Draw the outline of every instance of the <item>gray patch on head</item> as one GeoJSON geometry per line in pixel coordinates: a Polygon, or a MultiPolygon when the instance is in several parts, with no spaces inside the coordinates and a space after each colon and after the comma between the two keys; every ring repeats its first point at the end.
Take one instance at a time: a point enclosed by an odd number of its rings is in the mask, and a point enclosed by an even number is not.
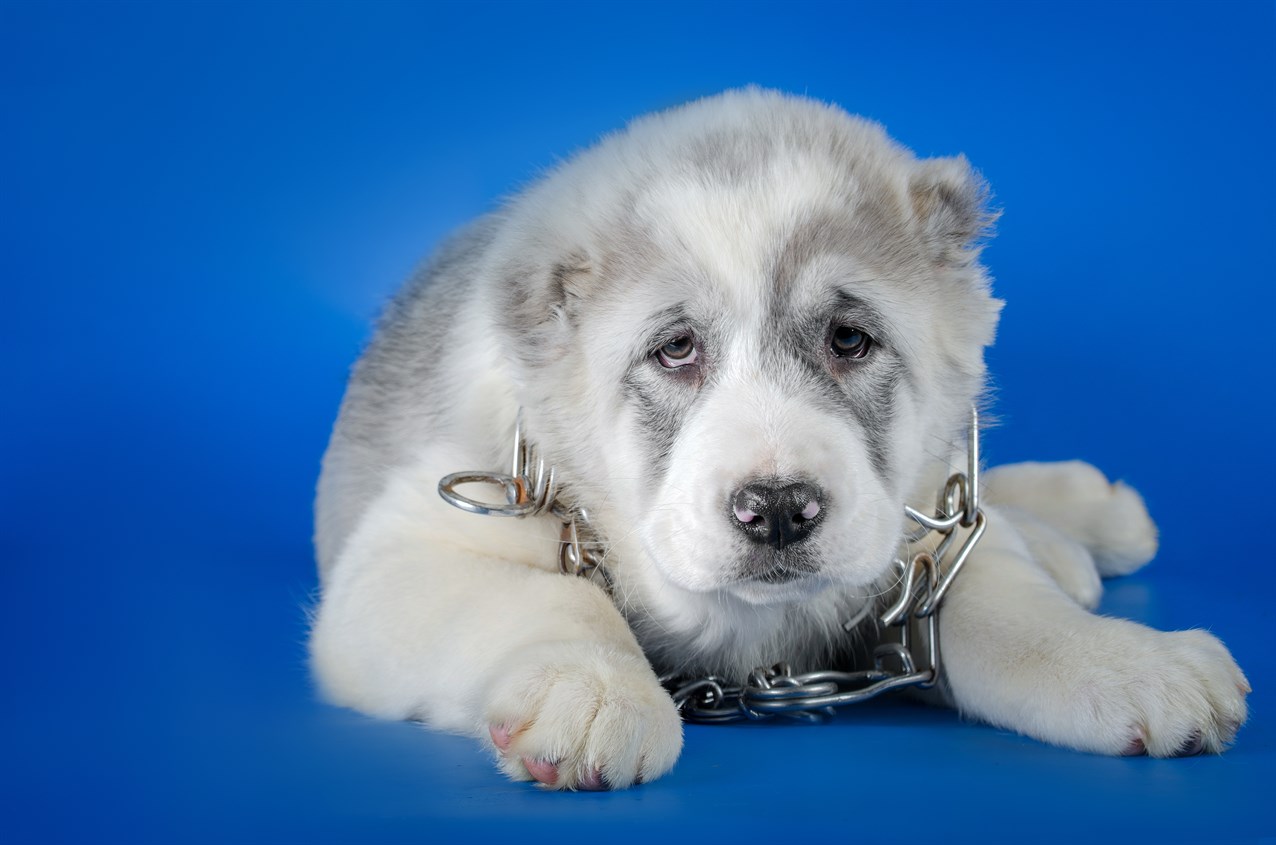
{"type": "Polygon", "coordinates": [[[892,493],[896,492],[896,484],[891,468],[890,442],[896,419],[896,398],[905,370],[901,362],[896,358],[882,363],[875,371],[858,380],[850,391],[851,399],[848,404],[864,432],[866,448],[874,468],[887,491],[892,493]]]}
{"type": "Polygon", "coordinates": [[[818,377],[812,379],[813,403],[837,417],[854,419],[862,435],[865,449],[873,469],[886,490],[891,493],[896,492],[897,482],[893,475],[891,443],[896,417],[896,396],[904,379],[902,363],[897,359],[867,363],[860,371],[847,374],[840,379],[833,376],[827,369],[818,377]]]}
{"type": "Polygon", "coordinates": [[[896,420],[896,396],[910,376],[907,368],[894,348],[891,330],[879,312],[863,299],[842,291],[802,314],[790,313],[786,292],[777,289],[771,303],[768,324],[776,327],[782,342],[767,346],[771,351],[762,362],[768,376],[780,383],[802,381],[793,388],[803,390],[813,404],[838,418],[852,418],[858,424],[873,468],[886,489],[895,493],[896,483],[892,476],[890,440],[896,420]],[[845,324],[864,329],[874,340],[874,346],[866,359],[839,361],[832,358],[828,349],[830,334],[834,326],[845,324]]]}
{"type": "MultiPolygon", "coordinates": [[[[631,370],[622,384],[626,402],[633,410],[640,440],[643,445],[645,461],[644,488],[651,494],[660,487],[668,471],[670,460],[683,426],[687,401],[673,394],[680,388],[685,392],[685,386],[655,384],[652,380],[631,370]]],[[[634,368],[650,366],[645,364],[636,364],[634,368]]]]}

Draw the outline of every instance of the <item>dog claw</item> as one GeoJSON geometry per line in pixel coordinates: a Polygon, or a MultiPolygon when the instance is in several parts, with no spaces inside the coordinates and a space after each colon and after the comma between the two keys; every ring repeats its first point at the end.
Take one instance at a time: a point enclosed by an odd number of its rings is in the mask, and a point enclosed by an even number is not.
{"type": "Polygon", "coordinates": [[[1147,752],[1144,740],[1140,735],[1131,741],[1122,752],[1122,756],[1145,756],[1147,752]]]}

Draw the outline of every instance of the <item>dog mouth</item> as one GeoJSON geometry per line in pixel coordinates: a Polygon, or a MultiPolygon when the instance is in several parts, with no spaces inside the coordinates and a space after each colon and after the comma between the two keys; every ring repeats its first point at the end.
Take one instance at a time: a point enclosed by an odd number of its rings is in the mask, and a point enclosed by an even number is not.
{"type": "Polygon", "coordinates": [[[768,584],[785,584],[804,579],[812,573],[803,571],[797,571],[782,567],[776,567],[765,572],[752,576],[749,580],[759,583],[768,584]]]}
{"type": "Polygon", "coordinates": [[[737,576],[739,580],[756,584],[773,585],[788,584],[806,579],[817,573],[821,567],[807,555],[792,554],[789,550],[779,552],[763,555],[749,555],[741,563],[737,571],[737,576]]]}
{"type": "Polygon", "coordinates": [[[752,605],[770,606],[810,600],[834,584],[816,558],[809,555],[791,558],[786,554],[767,556],[768,560],[744,559],[739,562],[730,581],[722,585],[726,591],[752,605]]]}

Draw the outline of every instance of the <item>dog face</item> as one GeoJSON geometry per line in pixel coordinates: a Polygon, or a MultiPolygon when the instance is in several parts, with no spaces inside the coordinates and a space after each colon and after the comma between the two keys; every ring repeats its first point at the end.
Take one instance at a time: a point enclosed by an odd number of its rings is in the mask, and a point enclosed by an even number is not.
{"type": "Polygon", "coordinates": [[[982,350],[991,340],[997,310],[971,244],[987,224],[982,184],[962,160],[917,160],[874,126],[810,101],[746,90],[642,121],[564,167],[523,199],[506,246],[510,325],[536,327],[511,338],[530,427],[607,537],[640,550],[645,579],[686,593],[728,595],[750,605],[780,605],[808,599],[832,586],[865,587],[882,578],[900,538],[903,503],[929,504],[935,472],[961,438],[966,411],[983,386],[982,350]]]}

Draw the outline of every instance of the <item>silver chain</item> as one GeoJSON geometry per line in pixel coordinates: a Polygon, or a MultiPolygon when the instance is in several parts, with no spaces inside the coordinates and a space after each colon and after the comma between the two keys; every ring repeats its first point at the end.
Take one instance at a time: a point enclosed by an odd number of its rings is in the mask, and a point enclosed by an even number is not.
{"type": "MultiPolygon", "coordinates": [[[[871,668],[854,671],[824,670],[794,674],[786,663],[753,670],[744,683],[734,685],[717,676],[689,678],[672,675],[661,678],[685,720],[709,723],[784,716],[816,721],[832,713],[835,707],[856,703],[902,687],[931,688],[940,680],[942,670],[938,613],[943,598],[986,529],[986,519],[979,502],[979,438],[977,413],[972,407],[968,437],[967,472],[950,475],[939,494],[935,513],[928,515],[906,504],[905,513],[917,526],[902,539],[904,549],[934,534],[940,536],[932,551],[899,556],[892,562],[897,581],[892,600],[876,619],[881,629],[898,631],[898,642],[882,642],[874,648],[871,668]]],[[[585,510],[561,503],[553,467],[548,467],[524,435],[521,411],[515,423],[511,473],[465,472],[449,474],[439,482],[439,494],[452,505],[476,514],[519,517],[550,514],[562,522],[559,568],[563,574],[589,578],[599,574],[610,585],[602,560],[602,549],[585,510]],[[506,502],[495,504],[475,500],[456,491],[457,486],[478,483],[501,487],[506,502]]],[[[869,604],[861,614],[842,625],[849,633],[875,608],[869,604]]]]}

